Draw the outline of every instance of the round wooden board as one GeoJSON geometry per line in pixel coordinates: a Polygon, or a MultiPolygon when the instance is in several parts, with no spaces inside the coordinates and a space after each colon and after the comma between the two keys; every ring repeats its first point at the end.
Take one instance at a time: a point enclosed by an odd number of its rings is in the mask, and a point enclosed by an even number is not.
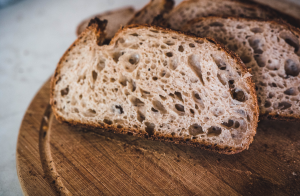
{"type": "Polygon", "coordinates": [[[125,135],[116,134],[103,130],[89,130],[58,123],[53,115],[49,106],[49,81],[42,87],[33,100],[24,117],[20,130],[17,147],[17,169],[21,185],[25,195],[146,195],[260,195],[300,195],[300,123],[292,122],[263,121],[259,123],[257,133],[250,149],[235,155],[223,155],[200,149],[125,135]]]}

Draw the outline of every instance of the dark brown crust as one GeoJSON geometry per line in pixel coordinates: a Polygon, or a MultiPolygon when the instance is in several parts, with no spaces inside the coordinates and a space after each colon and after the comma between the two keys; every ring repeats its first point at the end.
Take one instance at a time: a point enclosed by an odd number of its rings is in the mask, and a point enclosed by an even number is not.
{"type": "MultiPolygon", "coordinates": [[[[256,94],[253,81],[252,83],[252,77],[248,77],[246,81],[250,90],[250,94],[253,101],[252,103],[254,112],[252,123],[253,130],[249,131],[252,133],[249,137],[248,142],[243,148],[235,148],[215,145],[207,142],[203,142],[201,143],[198,141],[189,140],[189,142],[181,138],[175,137],[168,135],[160,136],[162,135],[154,135],[149,139],[156,140],[165,141],[187,145],[201,148],[205,149],[209,149],[216,152],[226,154],[235,154],[249,148],[250,143],[251,143],[256,132],[257,125],[258,119],[258,106],[256,94]]],[[[54,102],[54,90],[56,78],[58,76],[60,68],[64,59],[67,54],[84,36],[88,35],[89,31],[93,31],[96,35],[101,36],[101,32],[97,32],[99,28],[95,26],[97,23],[92,23],[94,24],[84,31],[71,46],[64,55],[59,62],[54,75],[51,81],[50,103],[52,106],[53,111],[58,121],[67,123],[70,125],[79,125],[84,126],[90,128],[102,128],[112,130],[117,133],[127,134],[131,134],[140,137],[149,137],[147,133],[136,129],[117,128],[116,125],[112,125],[93,123],[88,124],[77,121],[71,120],[68,121],[58,114],[54,102]]],[[[245,66],[239,57],[234,53],[225,48],[214,40],[210,38],[199,38],[194,35],[180,32],[155,26],[147,25],[129,25],[118,31],[115,36],[110,43],[110,45],[114,45],[120,34],[127,29],[139,29],[152,28],[156,30],[161,30],[166,32],[173,33],[177,34],[181,36],[187,36],[196,40],[207,41],[214,43],[220,50],[222,50],[235,60],[241,71],[242,76],[248,72],[245,66]]]]}
{"type": "MultiPolygon", "coordinates": [[[[161,3],[163,8],[158,15],[162,14],[167,13],[171,10],[172,10],[174,5],[174,1],[172,0],[161,0],[161,3]]],[[[147,4],[139,11],[133,16],[131,20],[127,23],[128,25],[133,24],[135,23],[136,19],[137,18],[144,12],[148,12],[146,11],[150,8],[153,1],[154,0],[152,0],[147,4]]]]}
{"type": "MultiPolygon", "coordinates": [[[[187,23],[181,30],[186,29],[191,25],[195,23],[200,22],[205,20],[216,19],[221,19],[219,18],[226,19],[231,19],[239,21],[244,21],[255,22],[259,21],[260,22],[265,22],[276,25],[281,26],[282,26],[293,33],[296,37],[300,37],[300,29],[293,26],[289,24],[285,21],[280,19],[276,20],[263,19],[253,18],[247,18],[228,16],[211,16],[207,17],[204,17],[196,18],[188,22],[187,23]]],[[[261,120],[265,119],[274,120],[296,121],[300,121],[300,116],[295,114],[281,114],[281,115],[274,112],[275,113],[260,113],[260,118],[261,120]]]]}
{"type": "MultiPolygon", "coordinates": [[[[257,2],[255,2],[251,0],[224,0],[227,1],[235,2],[237,3],[246,6],[251,7],[254,9],[259,9],[263,10],[267,13],[273,17],[270,19],[280,19],[280,18],[286,21],[292,25],[299,28],[300,26],[300,20],[291,16],[274,9],[266,5],[261,4],[257,2]]],[[[175,11],[179,9],[180,7],[185,5],[191,2],[197,2],[202,0],[191,0],[189,1],[184,1],[182,2],[173,9],[173,11],[175,11]]],[[[165,25],[167,25],[166,23],[165,25]]]]}
{"type": "Polygon", "coordinates": [[[86,19],[79,23],[79,25],[77,27],[76,31],[76,35],[79,36],[82,31],[81,30],[86,23],[92,19],[90,18],[96,18],[94,17],[100,18],[110,15],[114,15],[112,14],[117,13],[121,11],[128,10],[126,11],[134,13],[133,12],[135,11],[133,7],[126,7],[124,8],[123,8],[115,10],[109,11],[95,15],[86,19]]]}

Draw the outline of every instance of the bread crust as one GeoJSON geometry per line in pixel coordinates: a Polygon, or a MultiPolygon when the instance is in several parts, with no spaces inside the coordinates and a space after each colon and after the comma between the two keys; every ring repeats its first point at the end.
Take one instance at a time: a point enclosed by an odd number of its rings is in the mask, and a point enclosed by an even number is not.
{"type": "Polygon", "coordinates": [[[76,35],[79,36],[82,31],[83,33],[82,29],[86,24],[87,22],[96,17],[99,18],[104,17],[110,15],[114,15],[112,14],[117,13],[123,11],[127,11],[133,13],[135,12],[133,11],[135,11],[133,7],[124,7],[126,8],[115,9],[117,10],[108,11],[103,13],[97,14],[84,20],[80,22],[76,29],[76,35]]]}
{"type": "MultiPolygon", "coordinates": [[[[174,4],[174,0],[161,0],[161,2],[160,2],[163,7],[163,10],[159,13],[162,14],[166,13],[173,9],[174,4]]],[[[152,6],[151,5],[154,0],[151,0],[149,3],[144,6],[141,10],[136,13],[135,14],[132,18],[127,24],[130,25],[130,24],[134,24],[134,20],[140,15],[144,12],[147,12],[148,8],[152,6]]]]}
{"type": "MultiPolygon", "coordinates": [[[[300,26],[300,20],[296,18],[281,12],[270,7],[266,5],[261,4],[257,2],[255,2],[251,0],[225,0],[227,1],[236,2],[237,4],[244,5],[250,7],[254,9],[260,9],[265,11],[271,15],[272,15],[272,18],[276,18],[280,19],[280,18],[286,21],[294,26],[299,28],[300,26]]],[[[183,1],[172,10],[172,12],[175,12],[183,6],[187,5],[192,2],[198,2],[202,0],[186,0],[188,1],[183,1]]],[[[250,16],[249,18],[251,18],[250,16]]],[[[217,14],[216,15],[217,17],[217,14]]]]}
{"type": "MultiPolygon", "coordinates": [[[[254,21],[267,22],[276,25],[280,25],[289,30],[297,37],[300,37],[300,29],[292,25],[281,19],[273,20],[269,19],[253,18],[248,18],[229,16],[211,16],[207,17],[204,17],[196,18],[188,22],[187,23],[182,29],[182,30],[187,29],[188,26],[194,23],[204,21],[202,20],[217,19],[221,18],[224,19],[235,19],[239,21],[245,21],[256,22],[254,21]]],[[[260,113],[259,119],[264,120],[266,119],[271,120],[275,120],[294,121],[300,121],[300,116],[293,114],[281,114],[281,115],[274,112],[270,113],[260,113]]]]}
{"type": "MultiPolygon", "coordinates": [[[[190,140],[188,141],[182,138],[177,137],[167,134],[163,136],[154,134],[150,137],[147,132],[138,133],[138,129],[119,128],[115,125],[111,125],[94,123],[82,123],[78,121],[74,120],[68,120],[58,114],[57,110],[54,103],[54,90],[56,78],[59,74],[61,67],[65,57],[71,49],[77,45],[82,38],[92,31],[99,37],[103,35],[103,29],[98,27],[102,25],[99,19],[91,23],[91,24],[77,39],[70,47],[65,53],[59,62],[56,69],[54,74],[51,80],[50,99],[50,103],[52,107],[54,114],[59,122],[64,122],[70,125],[74,126],[78,125],[83,126],[89,128],[99,128],[111,130],[116,133],[127,134],[131,134],[140,137],[145,137],[154,140],[164,141],[181,144],[197,147],[204,149],[209,149],[212,151],[224,154],[235,154],[249,148],[250,143],[251,143],[256,132],[259,110],[254,84],[251,77],[246,77],[247,86],[249,87],[251,99],[253,100],[254,115],[251,124],[252,126],[251,135],[248,136],[248,142],[244,147],[240,148],[227,147],[215,145],[206,142],[202,142],[190,140]]],[[[196,40],[206,41],[213,42],[221,50],[234,59],[236,63],[239,67],[243,75],[249,73],[244,64],[238,56],[233,52],[228,50],[221,44],[211,38],[201,38],[191,34],[155,26],[147,25],[140,25],[134,24],[122,28],[116,33],[115,37],[111,40],[110,45],[114,45],[117,39],[119,34],[123,31],[127,29],[135,29],[152,28],[155,30],[162,30],[166,32],[171,32],[176,34],[180,36],[187,36],[196,40]]]]}

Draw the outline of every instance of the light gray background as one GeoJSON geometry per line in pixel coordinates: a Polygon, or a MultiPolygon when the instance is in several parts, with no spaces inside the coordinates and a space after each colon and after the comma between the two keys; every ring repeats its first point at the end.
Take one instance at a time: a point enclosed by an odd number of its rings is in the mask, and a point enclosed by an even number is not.
{"type": "MultiPolygon", "coordinates": [[[[75,31],[77,24],[83,19],[97,13],[122,7],[131,5],[138,9],[144,6],[149,0],[62,0],[23,0],[19,2],[1,9],[0,10],[0,195],[22,195],[16,171],[16,163],[15,159],[16,143],[19,129],[22,118],[27,108],[35,94],[42,85],[52,74],[60,57],[76,38],[75,31]]],[[[289,0],[293,2],[300,4],[300,0],[289,0]]],[[[182,0],[176,0],[177,3],[182,0]]]]}

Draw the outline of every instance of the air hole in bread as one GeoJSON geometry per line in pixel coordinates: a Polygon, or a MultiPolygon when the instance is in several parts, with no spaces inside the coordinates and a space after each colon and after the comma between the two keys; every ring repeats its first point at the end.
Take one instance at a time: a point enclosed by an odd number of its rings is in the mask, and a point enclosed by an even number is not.
{"type": "Polygon", "coordinates": [[[152,107],[151,110],[152,111],[156,113],[158,112],[160,112],[152,107]]]}
{"type": "Polygon", "coordinates": [[[129,99],[133,106],[140,107],[145,105],[144,102],[143,102],[139,99],[134,96],[131,95],[129,98],[129,99]]]}
{"type": "Polygon", "coordinates": [[[200,59],[198,55],[193,54],[189,56],[188,59],[188,64],[189,66],[197,76],[200,80],[203,85],[204,85],[204,81],[203,81],[201,68],[199,59],[200,59]]]}
{"type": "Polygon", "coordinates": [[[155,76],[151,78],[155,81],[159,79],[155,76]]]}
{"type": "Polygon", "coordinates": [[[142,123],[145,119],[146,119],[144,114],[139,110],[137,112],[137,120],[142,123]]]}
{"type": "Polygon", "coordinates": [[[171,52],[167,52],[166,55],[168,57],[172,57],[173,55],[173,53],[171,52]]]}
{"type": "Polygon", "coordinates": [[[113,53],[113,59],[117,64],[118,62],[120,57],[125,54],[125,51],[117,51],[113,53]]]}
{"type": "Polygon", "coordinates": [[[220,82],[224,85],[226,85],[226,81],[222,78],[220,74],[218,72],[217,76],[220,82]]]}
{"type": "Polygon", "coordinates": [[[289,95],[297,95],[298,93],[297,88],[296,87],[292,87],[290,88],[285,91],[284,90],[284,94],[289,95]]]}
{"type": "Polygon", "coordinates": [[[263,33],[264,30],[262,28],[258,27],[253,27],[255,28],[251,28],[250,31],[252,31],[254,33],[263,33]]]}
{"type": "Polygon", "coordinates": [[[243,63],[247,64],[247,63],[251,62],[252,58],[248,55],[245,53],[244,53],[240,55],[240,57],[243,62],[243,63]]]}
{"type": "Polygon", "coordinates": [[[268,96],[270,98],[271,98],[275,97],[275,93],[274,92],[270,92],[268,96]]]}
{"type": "Polygon", "coordinates": [[[155,124],[154,123],[146,122],[145,123],[146,127],[145,130],[148,134],[150,138],[153,134],[154,136],[155,129],[154,131],[155,127],[155,124]]]}
{"type": "Polygon", "coordinates": [[[240,127],[240,123],[237,121],[235,121],[234,126],[235,130],[236,129],[240,127]]]}
{"type": "Polygon", "coordinates": [[[278,104],[278,108],[282,110],[284,110],[289,108],[293,105],[287,102],[281,102],[278,104]]]}
{"type": "Polygon", "coordinates": [[[167,41],[162,41],[167,45],[171,46],[175,45],[175,42],[172,40],[165,40],[167,41]]]}
{"type": "Polygon", "coordinates": [[[264,106],[266,108],[272,107],[270,106],[272,105],[270,101],[266,100],[264,106]]]}
{"type": "Polygon", "coordinates": [[[177,111],[181,112],[185,112],[184,107],[183,105],[179,104],[175,104],[175,107],[177,111]]]}
{"type": "Polygon", "coordinates": [[[122,86],[127,86],[127,79],[124,75],[120,75],[119,82],[122,86]]]}
{"type": "Polygon", "coordinates": [[[183,52],[184,50],[183,46],[181,44],[178,48],[179,53],[180,52],[183,52]]]}
{"type": "Polygon", "coordinates": [[[159,31],[155,30],[149,30],[154,33],[159,33],[159,31]]]}
{"type": "Polygon", "coordinates": [[[251,37],[248,41],[251,47],[254,51],[255,54],[262,54],[263,52],[261,40],[259,38],[251,37]]]}
{"type": "Polygon", "coordinates": [[[298,76],[300,71],[299,64],[292,60],[293,59],[289,59],[285,61],[285,67],[284,65],[285,71],[285,72],[287,75],[294,76],[298,76]]]}
{"type": "Polygon", "coordinates": [[[136,89],[136,84],[134,80],[130,79],[129,82],[129,89],[132,91],[130,92],[134,92],[136,89]]]}
{"type": "Polygon", "coordinates": [[[183,95],[179,92],[176,92],[174,93],[176,98],[182,102],[184,102],[182,96],[183,95]]]}
{"type": "Polygon", "coordinates": [[[161,95],[159,95],[160,97],[163,101],[167,99],[167,98],[161,95]]]}
{"type": "Polygon", "coordinates": [[[284,31],[286,32],[281,32],[279,35],[280,38],[284,39],[286,43],[295,48],[295,50],[293,51],[298,52],[299,48],[299,41],[297,37],[290,32],[288,32],[284,31]]]}
{"type": "Polygon", "coordinates": [[[191,114],[194,115],[195,113],[193,109],[190,109],[191,114]]]}
{"type": "Polygon", "coordinates": [[[106,118],[102,121],[106,124],[111,125],[114,123],[112,121],[106,118]]]}
{"type": "Polygon", "coordinates": [[[235,27],[238,29],[242,29],[246,26],[245,25],[239,24],[235,27]]]}
{"type": "Polygon", "coordinates": [[[121,125],[117,125],[117,129],[118,128],[120,129],[124,127],[121,125]]]}
{"type": "Polygon", "coordinates": [[[245,94],[242,90],[238,89],[234,89],[230,92],[232,92],[231,94],[233,99],[234,99],[241,102],[245,102],[247,100],[245,94]]]}
{"type": "MultiPolygon", "coordinates": [[[[201,98],[197,92],[193,92],[192,98],[193,96],[194,100],[194,101],[200,105],[202,109],[204,108],[204,104],[201,98]]],[[[197,104],[195,105],[196,109],[198,109],[198,105],[197,104]]]]}
{"type": "Polygon", "coordinates": [[[61,90],[60,93],[61,91],[61,96],[63,96],[68,95],[69,91],[69,86],[67,86],[67,87],[61,90]]]}
{"type": "Polygon", "coordinates": [[[233,120],[229,119],[228,122],[222,122],[222,126],[223,125],[229,128],[233,126],[234,122],[233,120]]]}
{"type": "Polygon", "coordinates": [[[140,88],[140,92],[141,92],[143,98],[150,97],[151,95],[149,94],[151,93],[140,88]]]}
{"type": "Polygon", "coordinates": [[[207,137],[211,137],[220,135],[222,131],[223,130],[219,127],[215,126],[210,126],[212,127],[208,128],[207,137]]]}
{"type": "Polygon", "coordinates": [[[196,46],[192,43],[190,43],[189,46],[190,48],[194,48],[196,46]]]}
{"type": "Polygon", "coordinates": [[[159,75],[161,76],[159,77],[164,77],[166,75],[167,71],[166,70],[162,70],[159,75]]]}
{"type": "Polygon", "coordinates": [[[124,113],[123,109],[121,105],[115,105],[114,108],[115,106],[114,111],[115,113],[119,114],[123,114],[124,113]]]}
{"type": "Polygon", "coordinates": [[[96,111],[92,109],[89,109],[87,110],[82,114],[86,117],[92,117],[96,116],[96,111]]]}
{"type": "Polygon", "coordinates": [[[132,53],[129,57],[128,62],[130,63],[126,63],[124,64],[125,68],[126,71],[131,72],[135,70],[139,61],[139,54],[135,53],[133,55],[132,53]]]}
{"type": "Polygon", "coordinates": [[[132,36],[140,36],[136,33],[132,33],[134,34],[129,34],[132,36]]]}
{"type": "Polygon", "coordinates": [[[219,22],[213,22],[209,24],[209,26],[214,27],[222,27],[225,25],[223,23],[219,22]]]}
{"type": "Polygon", "coordinates": [[[166,49],[167,47],[166,46],[162,44],[161,47],[161,49],[166,49]]]}
{"type": "Polygon", "coordinates": [[[163,114],[167,113],[167,111],[161,102],[157,100],[154,100],[152,101],[153,107],[154,108],[159,111],[163,114]]]}
{"type": "Polygon", "coordinates": [[[202,127],[199,125],[195,123],[195,124],[190,125],[188,129],[190,135],[195,136],[200,135],[198,134],[203,134],[204,133],[202,127]]]}
{"type": "Polygon", "coordinates": [[[92,72],[92,76],[94,83],[97,79],[98,74],[97,73],[94,69],[92,72]]]}
{"type": "Polygon", "coordinates": [[[211,55],[214,61],[220,70],[226,70],[226,66],[227,68],[226,64],[221,58],[214,55],[211,55]]]}
{"type": "Polygon", "coordinates": [[[254,57],[259,67],[264,67],[266,64],[266,59],[264,55],[262,54],[257,54],[255,55],[254,56],[254,57]]]}
{"type": "Polygon", "coordinates": [[[175,70],[178,66],[178,62],[177,58],[172,58],[169,63],[169,67],[171,70],[175,70]]]}

